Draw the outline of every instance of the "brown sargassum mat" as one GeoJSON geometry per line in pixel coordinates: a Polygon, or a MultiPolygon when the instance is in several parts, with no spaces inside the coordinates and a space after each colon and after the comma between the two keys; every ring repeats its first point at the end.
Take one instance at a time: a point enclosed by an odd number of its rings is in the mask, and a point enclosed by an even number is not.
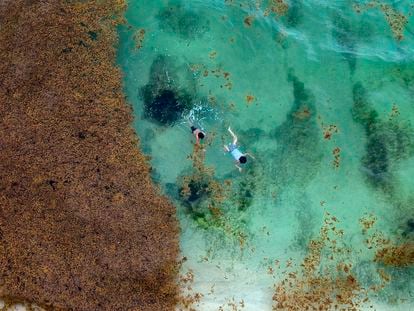
{"type": "Polygon", "coordinates": [[[123,95],[120,70],[115,65],[116,25],[121,22],[125,4],[121,1],[48,1],[8,0],[0,2],[0,239],[0,297],[34,302],[48,309],[99,310],[170,310],[177,301],[177,288],[175,284],[178,245],[178,226],[173,206],[164,198],[159,196],[149,177],[149,167],[138,149],[138,142],[132,126],[132,115],[123,95]]]}

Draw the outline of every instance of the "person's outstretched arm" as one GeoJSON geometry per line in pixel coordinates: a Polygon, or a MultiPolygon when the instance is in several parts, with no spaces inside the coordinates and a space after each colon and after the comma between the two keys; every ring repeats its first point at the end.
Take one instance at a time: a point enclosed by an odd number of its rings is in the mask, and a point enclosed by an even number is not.
{"type": "Polygon", "coordinates": [[[238,141],[237,137],[231,129],[232,128],[228,127],[228,130],[231,135],[233,138],[233,144],[236,145],[237,143],[237,139],[238,141]]]}

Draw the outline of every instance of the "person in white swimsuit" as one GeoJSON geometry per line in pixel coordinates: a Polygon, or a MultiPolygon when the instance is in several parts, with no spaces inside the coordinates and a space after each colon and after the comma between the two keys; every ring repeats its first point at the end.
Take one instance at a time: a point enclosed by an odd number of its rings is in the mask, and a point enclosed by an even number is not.
{"type": "Polygon", "coordinates": [[[224,145],[224,150],[232,155],[232,156],[235,160],[236,164],[235,165],[241,173],[242,169],[239,164],[243,164],[247,163],[247,156],[249,156],[253,159],[255,158],[254,157],[248,153],[242,153],[238,148],[237,143],[238,139],[236,135],[233,132],[229,126],[228,130],[231,135],[233,139],[232,143],[227,144],[229,145],[224,145]]]}

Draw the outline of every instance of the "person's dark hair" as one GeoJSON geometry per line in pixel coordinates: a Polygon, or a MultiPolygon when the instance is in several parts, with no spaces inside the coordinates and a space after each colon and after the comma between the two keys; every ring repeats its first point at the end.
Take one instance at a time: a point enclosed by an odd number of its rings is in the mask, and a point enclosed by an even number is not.
{"type": "Polygon", "coordinates": [[[197,134],[199,139],[203,139],[205,136],[206,135],[202,132],[200,132],[197,134]]]}
{"type": "Polygon", "coordinates": [[[239,162],[243,164],[247,162],[247,157],[246,156],[242,156],[239,158],[239,162]]]}

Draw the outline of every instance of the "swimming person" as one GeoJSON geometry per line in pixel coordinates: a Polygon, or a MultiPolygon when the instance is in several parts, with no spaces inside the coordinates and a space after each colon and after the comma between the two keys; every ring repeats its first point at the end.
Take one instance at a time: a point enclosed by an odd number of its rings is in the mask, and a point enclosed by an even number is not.
{"type": "Polygon", "coordinates": [[[196,127],[193,125],[191,125],[191,130],[193,134],[196,138],[196,143],[199,144],[200,140],[204,139],[205,137],[205,132],[204,132],[200,129],[196,127]]]}
{"type": "Polygon", "coordinates": [[[233,138],[233,142],[228,145],[224,145],[224,150],[232,155],[236,162],[235,166],[236,166],[241,173],[242,169],[239,165],[239,164],[243,164],[247,163],[247,156],[249,156],[253,159],[255,158],[254,157],[248,153],[242,153],[238,148],[237,143],[238,139],[236,135],[233,132],[229,126],[228,130],[231,135],[233,138]]]}

